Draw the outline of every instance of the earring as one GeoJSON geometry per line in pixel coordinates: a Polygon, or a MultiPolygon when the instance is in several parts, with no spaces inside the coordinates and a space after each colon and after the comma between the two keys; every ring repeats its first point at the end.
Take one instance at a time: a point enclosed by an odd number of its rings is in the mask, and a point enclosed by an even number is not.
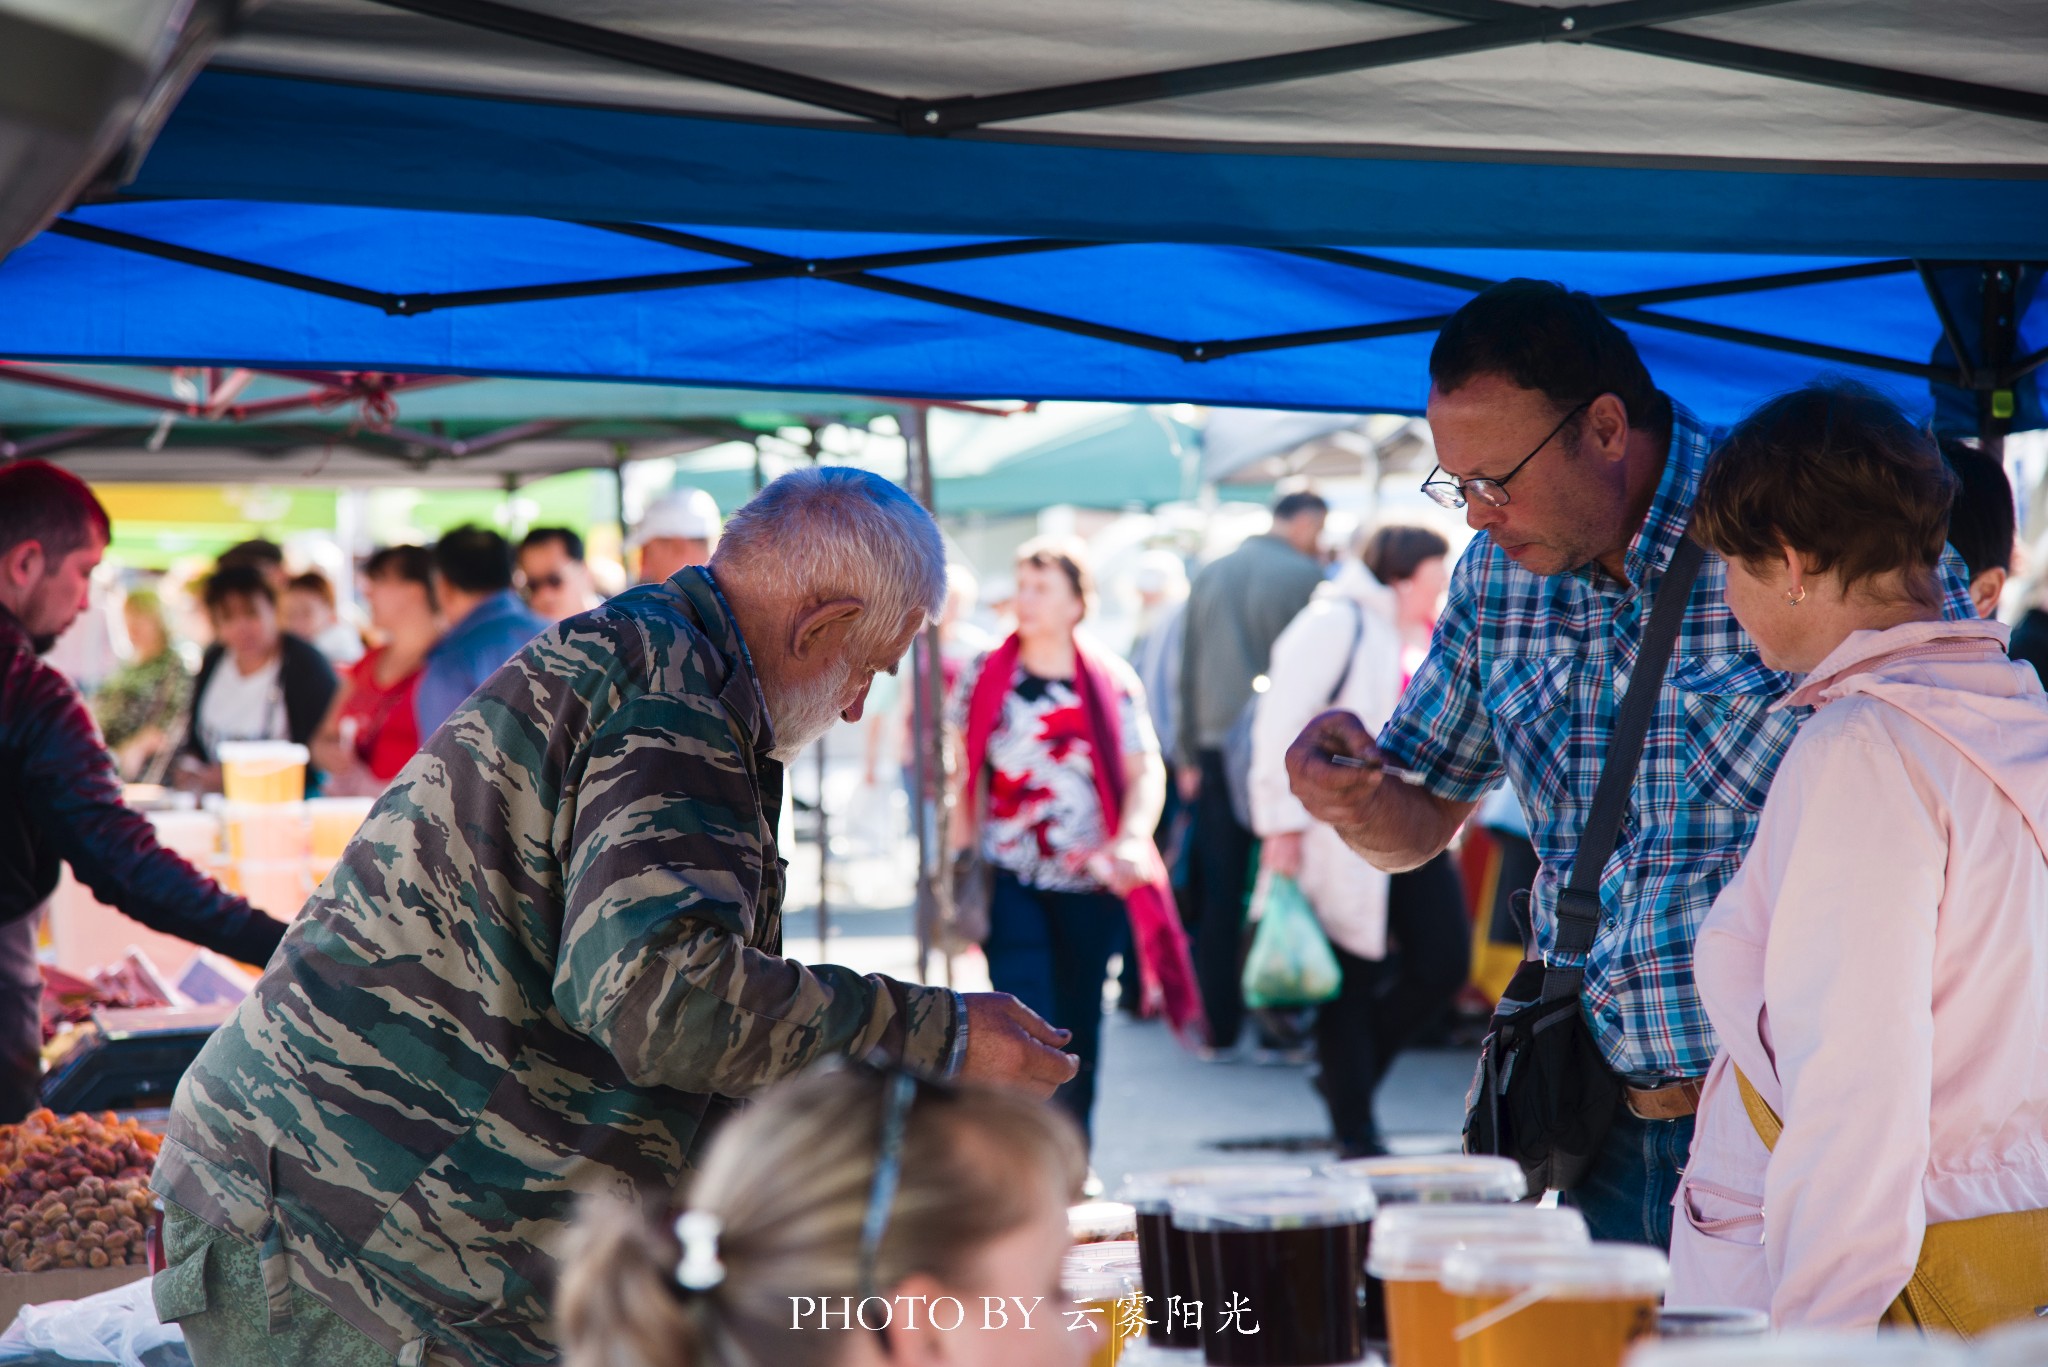
{"type": "Polygon", "coordinates": [[[1796,607],[1805,601],[1806,591],[1803,585],[1798,585],[1784,594],[1787,603],[1796,607]]]}

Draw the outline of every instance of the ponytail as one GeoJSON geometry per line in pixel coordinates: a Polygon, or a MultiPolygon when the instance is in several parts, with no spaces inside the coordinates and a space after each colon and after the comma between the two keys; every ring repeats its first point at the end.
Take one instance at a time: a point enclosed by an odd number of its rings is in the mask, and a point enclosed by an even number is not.
{"type": "Polygon", "coordinates": [[[556,1302],[558,1334],[565,1347],[564,1367],[708,1367],[701,1340],[697,1305],[687,1302],[673,1280],[679,1252],[667,1230],[650,1222],[639,1206],[621,1200],[597,1198],[585,1201],[566,1248],[556,1302]]]}

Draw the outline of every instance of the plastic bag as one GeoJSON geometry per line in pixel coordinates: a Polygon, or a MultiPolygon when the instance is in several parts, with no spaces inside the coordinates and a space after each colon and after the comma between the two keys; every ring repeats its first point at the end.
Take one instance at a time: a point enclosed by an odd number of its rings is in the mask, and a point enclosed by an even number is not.
{"type": "Polygon", "coordinates": [[[86,1364],[112,1364],[116,1367],[192,1367],[179,1325],[160,1323],[153,1300],[151,1278],[144,1277],[132,1283],[85,1298],[25,1307],[0,1337],[0,1365],[7,1367],[82,1367],[86,1364]]]}
{"type": "Polygon", "coordinates": [[[1292,878],[1276,874],[1262,874],[1252,902],[1258,925],[1242,973],[1244,1004],[1253,1009],[1310,1006],[1336,998],[1342,986],[1341,970],[1335,954],[1307,898],[1292,878]]]}

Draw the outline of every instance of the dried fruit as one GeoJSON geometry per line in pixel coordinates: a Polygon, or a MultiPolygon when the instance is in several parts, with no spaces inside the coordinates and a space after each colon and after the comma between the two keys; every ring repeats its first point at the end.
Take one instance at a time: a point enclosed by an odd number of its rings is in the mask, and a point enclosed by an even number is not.
{"type": "Polygon", "coordinates": [[[39,1271],[57,1267],[101,1267],[144,1261],[144,1231],[154,1201],[146,1180],[161,1144],[160,1137],[110,1112],[58,1116],[44,1108],[17,1125],[0,1126],[0,1265],[12,1271],[39,1271]]]}

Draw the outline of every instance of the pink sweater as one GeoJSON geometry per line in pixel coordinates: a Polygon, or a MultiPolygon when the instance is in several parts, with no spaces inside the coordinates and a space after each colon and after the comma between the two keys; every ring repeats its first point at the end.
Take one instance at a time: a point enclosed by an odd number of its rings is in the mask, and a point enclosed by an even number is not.
{"type": "Polygon", "coordinates": [[[2004,626],[1942,621],[1853,634],[1783,705],[1815,705],[1773,782],[1754,844],[1702,927],[1694,959],[1700,994],[1723,1046],[1707,1082],[1690,1160],[1677,1198],[1670,1305],[1739,1305],[1768,1310],[1778,1326],[1872,1327],[1909,1279],[1926,1224],[2048,1206],[2048,699],[2033,671],[2004,657],[2004,626]],[[1738,1064],[1786,1124],[1775,1153],[1766,1153],[1741,1104],[1730,1063],[1738,1064]]]}

